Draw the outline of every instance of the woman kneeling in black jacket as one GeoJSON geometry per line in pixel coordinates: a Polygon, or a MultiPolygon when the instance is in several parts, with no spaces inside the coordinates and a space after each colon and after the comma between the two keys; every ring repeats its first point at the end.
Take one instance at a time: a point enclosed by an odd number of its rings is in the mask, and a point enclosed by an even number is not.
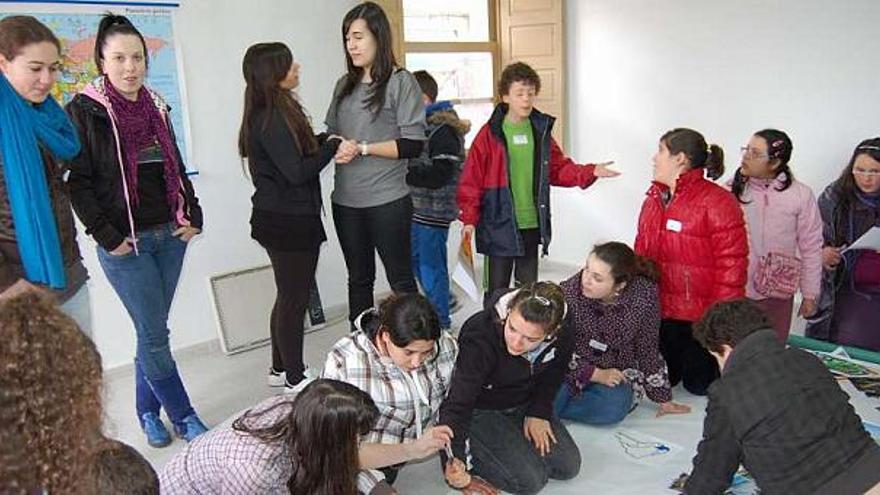
{"type": "Polygon", "coordinates": [[[495,298],[494,304],[469,318],[463,326],[459,338],[460,351],[453,374],[449,395],[441,407],[439,424],[449,425],[453,429],[452,460],[444,457],[446,480],[454,487],[477,493],[496,493],[494,487],[515,494],[530,494],[539,492],[550,478],[563,480],[573,478],[579,472],[581,461],[579,450],[565,428],[553,414],[552,401],[561,384],[572,354],[571,332],[564,326],[565,308],[563,292],[559,286],[550,282],[538,282],[495,298]]]}

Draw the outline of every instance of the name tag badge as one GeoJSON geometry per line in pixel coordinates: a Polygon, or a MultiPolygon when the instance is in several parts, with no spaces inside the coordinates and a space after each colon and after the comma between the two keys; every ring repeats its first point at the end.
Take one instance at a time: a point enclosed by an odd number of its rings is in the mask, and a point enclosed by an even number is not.
{"type": "Polygon", "coordinates": [[[550,361],[555,358],[555,348],[552,348],[544,357],[542,360],[542,363],[546,363],[550,361]]]}
{"type": "Polygon", "coordinates": [[[512,136],[513,142],[513,143],[517,145],[527,145],[529,141],[527,135],[521,134],[516,134],[512,136]]]}
{"type": "Polygon", "coordinates": [[[672,219],[668,219],[666,223],[666,229],[670,231],[679,232],[683,231],[682,230],[682,224],[680,221],[672,219]]]}
{"type": "Polygon", "coordinates": [[[588,345],[592,348],[596,349],[602,352],[603,352],[607,351],[608,347],[608,345],[604,343],[598,341],[594,339],[591,339],[588,345]]]}

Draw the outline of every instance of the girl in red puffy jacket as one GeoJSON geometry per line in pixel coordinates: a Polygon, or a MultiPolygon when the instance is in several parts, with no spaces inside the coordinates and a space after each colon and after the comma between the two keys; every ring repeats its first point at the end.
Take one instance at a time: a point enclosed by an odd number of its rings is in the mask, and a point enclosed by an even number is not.
{"type": "Polygon", "coordinates": [[[693,338],[691,325],[700,319],[706,309],[716,301],[744,297],[748,263],[748,242],[742,210],[731,193],[705,178],[717,179],[723,172],[723,150],[717,145],[708,146],[702,134],[690,129],[678,128],[663,134],[653,159],[654,179],[641,210],[635,248],[637,253],[653,260],[660,268],[660,294],[661,310],[660,349],[668,366],[670,380],[673,386],[681,380],[686,389],[697,395],[705,395],[708,386],[718,375],[717,363],[693,338]]]}

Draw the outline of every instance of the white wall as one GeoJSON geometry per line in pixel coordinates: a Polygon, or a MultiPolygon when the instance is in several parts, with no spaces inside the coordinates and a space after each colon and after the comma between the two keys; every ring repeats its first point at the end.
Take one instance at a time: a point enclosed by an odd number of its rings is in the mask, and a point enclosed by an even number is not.
{"type": "Polygon", "coordinates": [[[554,236],[551,259],[581,263],[592,243],[615,239],[633,242],[639,209],[651,178],[651,159],[661,134],[677,125],[695,128],[727,152],[728,178],[739,164],[739,149],[756,130],[773,126],[787,131],[795,143],[792,166],[796,176],[818,193],[841,172],[856,144],[864,138],[880,135],[880,64],[876,63],[880,47],[880,2],[873,0],[738,0],[734,2],[695,0],[573,0],[566,2],[568,117],[567,151],[579,161],[616,160],[623,177],[601,181],[586,191],[553,189],[554,236]]]}
{"type": "MultiPolygon", "coordinates": [[[[344,71],[344,56],[340,33],[341,19],[356,2],[352,0],[294,2],[285,0],[233,1],[185,0],[176,13],[176,35],[181,41],[189,105],[194,163],[200,172],[193,182],[204,209],[205,231],[190,245],[172,312],[170,324],[172,347],[179,348],[218,338],[207,278],[213,275],[269,263],[265,253],[249,236],[250,196],[252,188],[243,175],[236,149],[237,135],[242,111],[244,82],[241,73],[241,58],[249,44],[262,41],[283,41],[291,47],[295,59],[302,64],[300,95],[317,129],[323,129],[323,120],[335,81],[344,71]]],[[[97,263],[92,240],[81,235],[80,242],[92,279],[90,283],[94,336],[107,368],[131,362],[135,345],[134,332],[128,317],[97,263]]],[[[332,170],[330,166],[323,177],[327,215],[325,222],[329,239],[321,254],[318,278],[325,304],[345,303],[346,297],[346,272],[330,218],[329,193],[332,188],[332,170]]]]}

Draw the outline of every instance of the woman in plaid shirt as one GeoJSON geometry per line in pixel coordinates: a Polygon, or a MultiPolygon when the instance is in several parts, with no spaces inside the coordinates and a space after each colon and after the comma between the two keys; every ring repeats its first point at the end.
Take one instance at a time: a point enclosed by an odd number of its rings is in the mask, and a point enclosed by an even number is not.
{"type": "Polygon", "coordinates": [[[391,446],[365,442],[364,437],[376,422],[378,412],[371,398],[364,392],[349,384],[334,380],[321,379],[312,382],[293,398],[287,393],[267,399],[231,423],[225,423],[198,437],[166,465],[160,477],[162,494],[261,494],[355,495],[357,491],[357,475],[359,467],[383,467],[430,455],[450,442],[451,431],[444,427],[436,428],[416,442],[391,446]]]}
{"type": "MultiPolygon", "coordinates": [[[[391,295],[378,308],[366,311],[355,320],[356,332],[339,340],[328,355],[322,376],[351,383],[370,395],[379,409],[379,417],[372,430],[366,437],[366,441],[388,444],[403,444],[422,437],[437,418],[440,405],[446,396],[458,349],[456,340],[447,331],[441,331],[437,314],[428,300],[420,294],[391,295]]],[[[359,481],[359,488],[363,493],[389,491],[400,466],[362,472],[359,481]]]]}

